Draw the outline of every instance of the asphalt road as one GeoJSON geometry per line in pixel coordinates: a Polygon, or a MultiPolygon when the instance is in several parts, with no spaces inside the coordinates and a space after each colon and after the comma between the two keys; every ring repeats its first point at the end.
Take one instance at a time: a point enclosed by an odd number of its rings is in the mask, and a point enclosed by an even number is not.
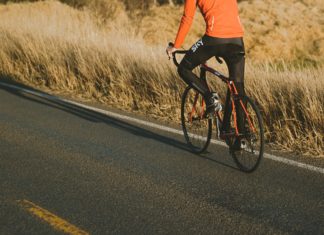
{"type": "Polygon", "coordinates": [[[225,148],[215,145],[210,146],[209,153],[201,156],[190,153],[182,137],[115,119],[68,104],[46,100],[11,89],[0,86],[0,234],[62,234],[59,228],[27,210],[20,202],[27,200],[63,219],[78,228],[91,234],[324,234],[324,175],[322,174],[265,159],[254,174],[241,173],[235,166],[225,148]]]}

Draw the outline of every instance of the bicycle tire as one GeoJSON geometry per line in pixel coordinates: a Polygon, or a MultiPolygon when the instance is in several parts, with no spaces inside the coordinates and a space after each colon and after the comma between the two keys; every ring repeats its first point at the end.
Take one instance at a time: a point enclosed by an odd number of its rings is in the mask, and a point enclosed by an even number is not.
{"type": "Polygon", "coordinates": [[[212,120],[204,117],[205,106],[203,105],[204,101],[203,97],[196,90],[189,86],[185,90],[182,96],[181,105],[181,122],[184,135],[186,141],[190,148],[192,152],[197,153],[202,153],[206,151],[210,143],[212,132],[212,120]],[[194,113],[193,107],[196,109],[194,113]]]}
{"type": "Polygon", "coordinates": [[[241,100],[242,100],[250,118],[250,120],[253,124],[252,126],[249,122],[246,114],[244,111],[244,124],[245,130],[242,137],[242,145],[244,140],[245,149],[244,147],[239,151],[230,151],[235,163],[239,168],[241,170],[245,172],[250,173],[256,170],[260,163],[263,157],[264,149],[264,132],[262,120],[260,112],[258,108],[252,100],[248,96],[244,96],[241,100]],[[258,141],[258,145],[254,144],[258,141]],[[254,125],[254,131],[252,127],[254,125]]]}

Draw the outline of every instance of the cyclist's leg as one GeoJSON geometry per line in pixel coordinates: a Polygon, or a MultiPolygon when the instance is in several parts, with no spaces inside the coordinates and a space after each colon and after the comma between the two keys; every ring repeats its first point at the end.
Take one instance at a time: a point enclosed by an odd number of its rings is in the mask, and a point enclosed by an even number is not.
{"type": "Polygon", "coordinates": [[[211,93],[202,80],[196,75],[191,71],[196,67],[202,63],[203,63],[215,55],[215,50],[218,49],[213,46],[206,45],[205,36],[203,38],[193,45],[193,46],[187,53],[184,57],[180,64],[178,68],[178,72],[181,78],[190,86],[196,89],[204,98],[208,103],[212,95],[211,93]]]}
{"type": "MultiPolygon", "coordinates": [[[[244,46],[228,45],[227,56],[224,58],[228,67],[230,79],[234,81],[239,95],[241,97],[245,95],[244,84],[244,71],[245,63],[244,50],[244,46]]],[[[223,126],[222,131],[228,131],[230,123],[231,107],[230,95],[229,90],[227,93],[225,109],[223,126]]],[[[237,116],[237,126],[240,133],[244,133],[244,112],[240,104],[240,100],[235,100],[235,104],[237,116]]]]}

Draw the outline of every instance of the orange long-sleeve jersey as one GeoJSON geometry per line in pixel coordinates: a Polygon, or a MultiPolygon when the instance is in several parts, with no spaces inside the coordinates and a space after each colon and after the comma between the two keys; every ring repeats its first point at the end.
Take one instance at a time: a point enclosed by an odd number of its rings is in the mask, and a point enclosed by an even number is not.
{"type": "Polygon", "coordinates": [[[197,5],[204,17],[206,24],[206,30],[205,34],[212,37],[226,38],[241,37],[243,36],[243,28],[241,24],[238,12],[237,0],[185,0],[184,13],[180,25],[176,39],[174,45],[175,48],[180,48],[183,43],[186,36],[191,26],[196,11],[197,5]]]}

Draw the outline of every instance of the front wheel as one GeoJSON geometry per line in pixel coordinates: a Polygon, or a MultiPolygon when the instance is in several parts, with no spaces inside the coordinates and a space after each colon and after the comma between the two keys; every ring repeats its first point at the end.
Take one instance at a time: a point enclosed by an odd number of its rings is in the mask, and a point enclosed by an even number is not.
{"type": "MultiPolygon", "coordinates": [[[[240,100],[240,104],[243,109],[244,117],[244,131],[240,135],[241,146],[241,150],[237,151],[231,151],[231,154],[236,164],[242,171],[247,172],[253,172],[258,166],[263,156],[264,148],[264,133],[261,115],[259,110],[252,100],[246,96],[240,100]]],[[[232,128],[234,122],[231,120],[231,124],[232,128]]]]}
{"type": "Polygon", "coordinates": [[[201,153],[205,151],[209,145],[212,133],[212,120],[207,118],[205,114],[206,109],[206,105],[203,97],[194,89],[190,87],[187,87],[184,92],[182,97],[181,108],[181,120],[184,136],[189,146],[194,153],[201,153]]]}

